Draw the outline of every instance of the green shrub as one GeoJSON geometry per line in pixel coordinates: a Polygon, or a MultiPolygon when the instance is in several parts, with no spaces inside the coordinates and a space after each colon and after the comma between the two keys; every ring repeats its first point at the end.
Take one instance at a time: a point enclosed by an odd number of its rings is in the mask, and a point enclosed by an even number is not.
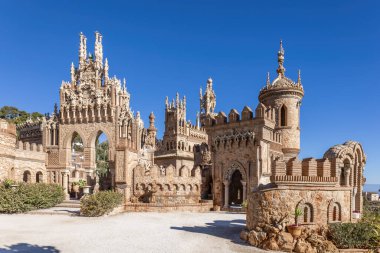
{"type": "Polygon", "coordinates": [[[330,235],[331,239],[336,246],[343,249],[345,248],[370,249],[375,249],[380,246],[380,231],[378,227],[374,224],[366,222],[360,222],[358,223],[339,223],[330,225],[330,235]]]}
{"type": "Polygon", "coordinates": [[[54,184],[46,184],[42,183],[32,184],[27,184],[22,183],[18,187],[13,189],[5,186],[6,185],[0,185],[0,213],[18,213],[25,212],[37,209],[48,208],[52,207],[64,200],[64,192],[62,187],[58,185],[54,184]]]}
{"type": "Polygon", "coordinates": [[[81,215],[89,217],[96,217],[104,215],[109,213],[116,207],[123,203],[123,196],[121,193],[109,191],[102,191],[91,195],[84,196],[81,200],[81,215]]]}

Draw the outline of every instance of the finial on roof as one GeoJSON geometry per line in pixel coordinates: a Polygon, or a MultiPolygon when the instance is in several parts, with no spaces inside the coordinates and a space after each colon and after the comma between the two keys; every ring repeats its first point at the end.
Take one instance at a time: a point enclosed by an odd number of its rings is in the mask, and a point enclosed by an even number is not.
{"type": "Polygon", "coordinates": [[[71,74],[71,82],[74,83],[75,81],[75,69],[73,61],[71,64],[71,72],[70,70],[71,74]]]}
{"type": "Polygon", "coordinates": [[[284,51],[283,47],[282,40],[280,40],[280,47],[278,53],[278,63],[279,65],[277,69],[277,74],[278,72],[279,77],[284,77],[285,75],[285,69],[283,65],[284,61],[284,51]]]}
{"type": "Polygon", "coordinates": [[[297,84],[301,84],[301,70],[298,70],[298,77],[297,84]]]}
{"type": "Polygon", "coordinates": [[[105,60],[104,71],[105,79],[109,79],[109,69],[108,60],[106,57],[105,60]]]}
{"type": "Polygon", "coordinates": [[[177,91],[176,96],[176,107],[179,107],[180,103],[179,94],[177,91]]]}
{"type": "Polygon", "coordinates": [[[270,72],[267,72],[267,78],[266,83],[267,87],[270,86],[271,82],[270,84],[270,72]]]}
{"type": "Polygon", "coordinates": [[[207,83],[212,83],[213,81],[211,77],[209,77],[207,81],[207,83]]]}

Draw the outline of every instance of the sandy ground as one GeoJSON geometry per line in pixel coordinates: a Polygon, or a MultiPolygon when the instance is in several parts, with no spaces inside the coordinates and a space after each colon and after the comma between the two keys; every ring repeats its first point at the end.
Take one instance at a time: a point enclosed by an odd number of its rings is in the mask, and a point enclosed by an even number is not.
{"type": "Polygon", "coordinates": [[[217,213],[198,213],[182,212],[180,213],[126,213],[108,217],[95,218],[73,217],[61,215],[33,215],[29,214],[11,215],[0,215],[0,252],[32,252],[36,253],[57,252],[79,253],[96,252],[189,252],[267,252],[250,246],[240,240],[239,235],[245,223],[245,214],[217,213]]]}

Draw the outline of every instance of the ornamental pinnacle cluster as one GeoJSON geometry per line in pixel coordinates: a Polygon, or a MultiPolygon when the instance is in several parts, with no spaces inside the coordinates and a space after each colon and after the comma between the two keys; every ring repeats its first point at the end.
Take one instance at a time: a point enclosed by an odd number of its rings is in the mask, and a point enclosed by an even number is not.
{"type": "Polygon", "coordinates": [[[85,180],[93,193],[99,190],[111,189],[123,193],[125,202],[125,211],[162,210],[166,211],[181,210],[204,211],[237,208],[241,208],[243,203],[248,200],[247,229],[254,230],[281,218],[299,208],[303,210],[303,220],[305,224],[326,224],[332,222],[346,222],[355,220],[354,212],[361,212],[363,208],[362,190],[364,181],[363,172],[367,159],[360,143],[352,141],[330,147],[321,158],[300,159],[300,113],[304,92],[300,71],[296,83],[285,74],[285,52],[282,41],[277,54],[276,78],[271,80],[269,72],[263,86],[258,92],[258,100],[253,110],[247,105],[242,110],[232,109],[227,113],[217,110],[215,86],[211,78],[207,79],[205,89],[199,91],[199,111],[194,125],[187,117],[187,104],[192,102],[177,94],[173,100],[166,99],[164,108],[165,126],[162,140],[158,139],[154,113],[143,117],[131,110],[131,96],[126,89],[126,82],[110,75],[109,61],[103,55],[103,36],[96,31],[94,54],[87,52],[87,38],[81,33],[79,37],[79,57],[78,64],[71,63],[70,81],[62,83],[59,89],[60,100],[53,113],[37,121],[30,121],[17,126],[18,138],[15,127],[4,121],[0,121],[0,135],[3,141],[0,145],[0,156],[7,157],[0,161],[0,180],[11,178],[17,181],[56,183],[63,186],[67,198],[73,197],[73,186],[80,180],[85,180]],[[105,175],[99,177],[96,150],[100,134],[106,135],[108,142],[108,169],[105,175]],[[143,120],[146,116],[150,124],[145,128],[143,120]]]}

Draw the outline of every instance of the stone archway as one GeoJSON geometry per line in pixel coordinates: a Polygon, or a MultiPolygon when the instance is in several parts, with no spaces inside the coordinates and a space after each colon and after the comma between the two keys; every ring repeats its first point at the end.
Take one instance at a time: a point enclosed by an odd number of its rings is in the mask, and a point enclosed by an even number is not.
{"type": "Polygon", "coordinates": [[[233,162],[224,172],[223,178],[224,190],[224,208],[229,208],[230,204],[234,201],[234,204],[242,204],[246,200],[247,196],[247,176],[244,167],[238,162],[233,162]],[[235,203],[236,200],[239,203],[235,203]]]}

